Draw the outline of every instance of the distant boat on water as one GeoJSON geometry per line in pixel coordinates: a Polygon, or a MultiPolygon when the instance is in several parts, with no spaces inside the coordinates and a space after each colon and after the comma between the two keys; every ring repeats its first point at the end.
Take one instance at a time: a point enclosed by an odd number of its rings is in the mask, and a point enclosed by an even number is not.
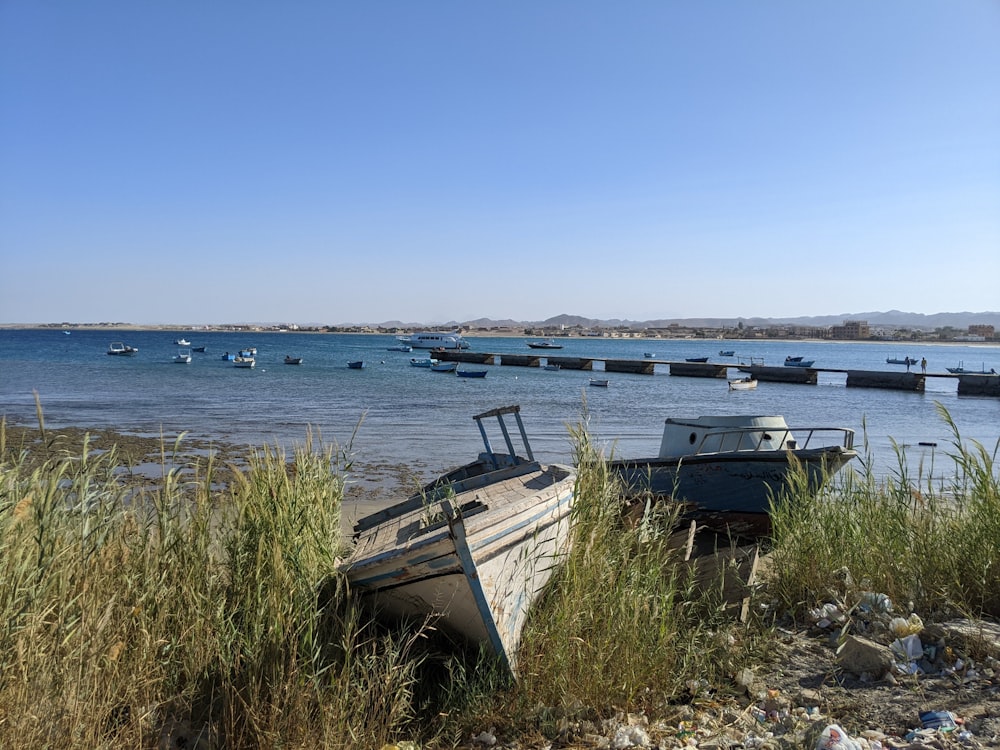
{"type": "Polygon", "coordinates": [[[401,343],[419,349],[468,349],[469,345],[459,332],[435,332],[423,331],[403,336],[398,336],[397,340],[401,343]]]}
{"type": "Polygon", "coordinates": [[[958,367],[949,367],[945,368],[949,373],[956,374],[995,374],[995,368],[988,371],[985,368],[985,363],[983,363],[980,370],[973,370],[964,367],[964,362],[960,361],[958,367]]]}
{"type": "Polygon", "coordinates": [[[794,367],[799,367],[808,368],[813,366],[815,360],[806,360],[800,356],[795,357],[787,356],[784,363],[785,366],[794,367]]]}
{"type": "Polygon", "coordinates": [[[109,346],[107,352],[108,355],[119,356],[133,356],[138,352],[138,348],[130,346],[122,342],[112,342],[109,346]]]}
{"type": "Polygon", "coordinates": [[[526,343],[530,348],[537,349],[562,349],[563,345],[555,342],[550,339],[549,340],[539,341],[530,341],[526,343]]]}
{"type": "Polygon", "coordinates": [[[737,379],[729,380],[728,383],[729,390],[751,390],[756,388],[758,382],[753,376],[748,376],[746,377],[737,379]]]}

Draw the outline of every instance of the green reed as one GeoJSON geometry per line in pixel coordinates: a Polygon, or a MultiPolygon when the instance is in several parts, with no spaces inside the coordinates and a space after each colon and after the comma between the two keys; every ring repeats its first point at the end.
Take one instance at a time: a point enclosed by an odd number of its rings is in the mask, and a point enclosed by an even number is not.
{"type": "Polygon", "coordinates": [[[0,651],[0,747],[151,747],[163,736],[193,745],[200,736],[227,747],[269,747],[296,741],[333,747],[371,745],[412,716],[405,689],[414,669],[404,642],[376,643],[352,621],[335,566],[346,548],[339,524],[346,454],[314,442],[311,436],[289,456],[271,448],[251,453],[245,470],[230,466],[226,489],[218,489],[213,458],[181,464],[183,436],[163,450],[161,476],[138,488],[122,480],[129,473],[115,450],[94,452],[86,439],[78,455],[55,448],[41,429],[33,446],[13,446],[0,420],[0,651]],[[45,451],[45,461],[28,470],[29,450],[45,451]],[[361,698],[379,711],[360,712],[361,698]]]}
{"type": "Polygon", "coordinates": [[[951,432],[950,445],[933,461],[943,463],[948,471],[922,465],[912,468],[904,448],[895,446],[896,463],[887,476],[876,476],[869,455],[862,458],[860,471],[845,470],[819,494],[806,492],[802,473],[773,507],[773,575],[768,586],[782,610],[799,614],[834,596],[844,597],[849,607],[864,590],[885,593],[902,609],[913,610],[928,618],[953,615],[1000,616],[1000,597],[995,584],[1000,574],[1000,482],[996,468],[997,444],[991,452],[977,442],[964,442],[946,409],[938,404],[939,414],[951,432]],[[954,477],[944,482],[931,478],[944,474],[954,477]]]}

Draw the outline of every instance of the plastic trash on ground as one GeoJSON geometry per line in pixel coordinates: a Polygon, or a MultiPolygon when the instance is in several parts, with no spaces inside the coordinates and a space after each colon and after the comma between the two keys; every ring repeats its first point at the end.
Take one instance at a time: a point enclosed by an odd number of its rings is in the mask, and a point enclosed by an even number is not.
{"type": "Polygon", "coordinates": [[[949,731],[957,728],[957,718],[955,714],[949,711],[925,711],[919,713],[919,718],[924,729],[937,729],[941,731],[949,731]]]}
{"type": "Polygon", "coordinates": [[[837,724],[832,724],[826,727],[818,739],[815,750],[861,750],[860,745],[854,740],[837,724]]]}

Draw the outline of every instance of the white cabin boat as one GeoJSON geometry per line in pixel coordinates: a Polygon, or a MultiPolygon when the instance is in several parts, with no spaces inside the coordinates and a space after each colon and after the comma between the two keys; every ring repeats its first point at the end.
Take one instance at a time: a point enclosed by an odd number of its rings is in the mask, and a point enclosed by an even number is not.
{"type": "Polygon", "coordinates": [[[751,390],[756,388],[758,382],[753,376],[749,376],[741,378],[729,380],[728,383],[729,390],[751,390]]]}
{"type": "Polygon", "coordinates": [[[173,360],[174,363],[190,364],[192,360],[192,354],[190,349],[182,347],[178,351],[173,360]]]}
{"type": "Polygon", "coordinates": [[[433,620],[437,626],[474,643],[486,644],[512,672],[516,669],[517,648],[530,607],[571,545],[570,522],[576,473],[572,467],[555,464],[544,467],[533,459],[520,417],[520,406],[510,406],[475,415],[486,449],[477,460],[439,478],[409,499],[360,520],[355,527],[355,550],[342,567],[353,590],[372,597],[379,613],[394,619],[433,620]],[[494,453],[481,420],[496,416],[509,454],[494,453]],[[517,456],[503,418],[514,414],[527,457],[517,456]]]}
{"type": "Polygon", "coordinates": [[[409,335],[396,337],[398,341],[415,349],[468,349],[469,345],[459,332],[428,332],[416,332],[409,335]]]}
{"type": "Polygon", "coordinates": [[[697,511],[766,515],[769,511],[771,499],[779,497],[789,471],[795,463],[804,466],[811,484],[818,486],[826,476],[835,473],[858,454],[853,448],[854,431],[848,428],[818,427],[791,430],[782,416],[704,416],[690,419],[666,419],[658,457],[615,460],[610,463],[611,470],[621,477],[631,494],[649,493],[682,502],[697,511]]]}
{"type": "Polygon", "coordinates": [[[133,356],[138,352],[138,348],[130,346],[122,342],[111,342],[106,353],[113,356],[133,356]]]}

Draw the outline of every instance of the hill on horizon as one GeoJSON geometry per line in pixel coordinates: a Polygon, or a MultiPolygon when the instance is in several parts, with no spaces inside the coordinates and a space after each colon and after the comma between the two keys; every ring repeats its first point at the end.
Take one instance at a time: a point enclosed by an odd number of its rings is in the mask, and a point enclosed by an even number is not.
{"type": "Polygon", "coordinates": [[[767,318],[763,317],[708,317],[659,319],[642,321],[625,319],[599,319],[569,314],[561,314],[539,321],[516,321],[512,319],[493,320],[488,318],[440,323],[405,323],[398,321],[388,321],[376,325],[385,328],[412,328],[429,327],[438,328],[479,327],[559,327],[610,328],[625,327],[638,329],[649,328],[664,328],[674,324],[689,327],[736,327],[741,323],[746,326],[790,325],[812,327],[828,327],[842,324],[847,320],[866,320],[868,325],[929,330],[947,327],[964,330],[971,325],[991,325],[1000,330],[1000,312],[993,311],[975,312],[943,312],[928,314],[892,310],[830,315],[767,318]]]}

